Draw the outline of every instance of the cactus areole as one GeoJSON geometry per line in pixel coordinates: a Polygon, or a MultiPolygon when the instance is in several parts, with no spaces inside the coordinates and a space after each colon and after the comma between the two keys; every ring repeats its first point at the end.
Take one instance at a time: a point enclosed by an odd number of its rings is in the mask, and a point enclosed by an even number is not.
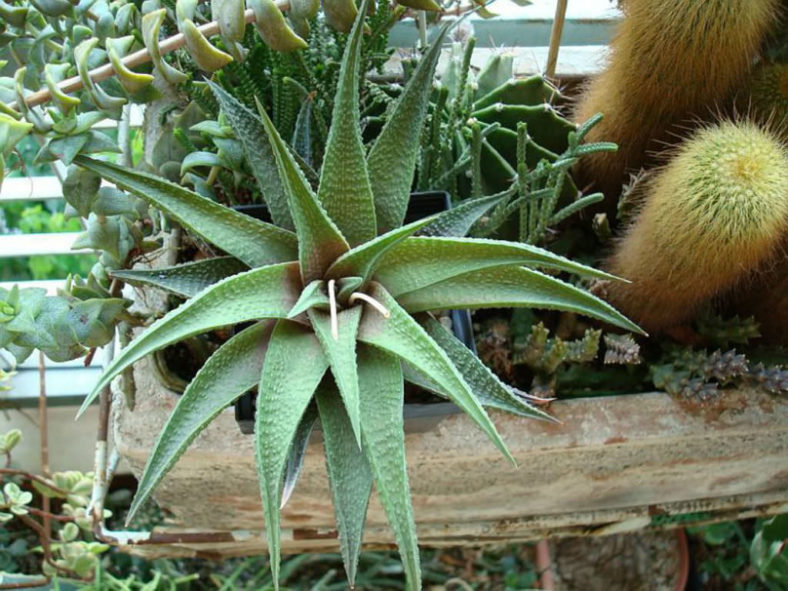
{"type": "Polygon", "coordinates": [[[402,408],[404,378],[426,386],[460,406],[507,457],[511,457],[483,406],[488,406],[536,418],[550,418],[500,381],[429,313],[434,310],[518,306],[566,310],[594,317],[630,330],[639,329],[611,306],[579,288],[533,269],[537,267],[607,278],[611,276],[532,246],[517,243],[457,237],[456,229],[475,220],[456,219],[470,210],[460,208],[402,226],[412,182],[420,133],[445,27],[422,59],[372,148],[366,152],[359,130],[359,53],[368,0],[364,2],[352,30],[342,62],[331,128],[317,192],[313,192],[297,162],[262,108],[257,116],[216,85],[211,87],[258,177],[279,179],[265,188],[266,201],[279,225],[257,221],[159,178],[79,155],[77,163],[146,200],[190,231],[224,251],[228,256],[157,271],[124,271],[117,275],[130,284],[157,286],[189,298],[130,342],[107,368],[82,409],[117,375],[142,357],[183,338],[235,323],[254,322],[222,345],[202,367],[179,400],[148,459],[130,514],[131,518],[198,433],[228,405],[252,387],[258,386],[255,438],[256,458],[274,581],[278,580],[280,559],[280,510],[298,474],[287,465],[290,454],[303,450],[316,417],[320,418],[340,542],[348,578],[354,580],[370,492],[374,481],[402,556],[408,589],[421,590],[418,548],[406,472],[402,408]],[[439,235],[448,227],[452,235],[439,235]]]}

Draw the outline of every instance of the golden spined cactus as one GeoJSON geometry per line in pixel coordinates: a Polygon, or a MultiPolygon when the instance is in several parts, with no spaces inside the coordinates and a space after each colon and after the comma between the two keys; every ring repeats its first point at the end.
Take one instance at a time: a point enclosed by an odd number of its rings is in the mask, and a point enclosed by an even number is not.
{"type": "Polygon", "coordinates": [[[749,107],[758,118],[767,122],[784,140],[788,140],[788,63],[763,63],[754,70],[749,87],[749,107]]]}
{"type": "Polygon", "coordinates": [[[691,319],[699,307],[751,276],[754,270],[775,255],[788,228],[788,150],[774,135],[752,122],[725,121],[698,130],[678,148],[668,163],[651,178],[645,188],[643,205],[615,249],[608,270],[631,281],[627,284],[609,285],[605,291],[609,300],[648,331],[658,331],[677,326],[691,319]]]}
{"type": "Polygon", "coordinates": [[[713,112],[745,77],[763,39],[778,21],[779,0],[628,0],[623,6],[625,16],[612,43],[608,68],[591,82],[576,106],[575,121],[583,121],[600,111],[606,118],[588,135],[587,142],[612,141],[620,145],[617,152],[597,153],[583,160],[579,175],[581,183],[592,183],[605,194],[611,203],[617,198],[627,173],[641,167],[652,150],[659,150],[665,141],[671,139],[669,132],[671,125],[713,112]]]}

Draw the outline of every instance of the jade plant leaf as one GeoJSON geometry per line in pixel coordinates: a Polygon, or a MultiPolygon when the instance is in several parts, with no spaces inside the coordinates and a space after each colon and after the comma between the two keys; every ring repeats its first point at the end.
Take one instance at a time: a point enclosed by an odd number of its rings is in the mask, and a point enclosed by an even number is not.
{"type": "Polygon", "coordinates": [[[104,387],[126,367],[150,353],[190,336],[228,325],[265,318],[285,318],[297,299],[298,265],[294,263],[284,263],[252,270],[226,279],[214,285],[157,321],[124,349],[105,370],[94,389],[85,399],[79,411],[80,416],[104,387]]]}
{"type": "Polygon", "coordinates": [[[327,368],[328,363],[314,334],[305,327],[289,320],[278,320],[271,335],[260,380],[255,419],[255,454],[265,518],[272,572],[276,587],[278,583],[281,552],[280,511],[282,495],[282,485],[288,455],[301,419],[327,368]]]}
{"type": "Polygon", "coordinates": [[[405,453],[403,407],[403,380],[400,365],[396,357],[371,347],[362,347],[359,352],[359,377],[360,383],[363,443],[366,456],[372,469],[379,497],[394,533],[403,563],[408,590],[418,591],[422,588],[416,527],[411,504],[405,453]]]}
{"type": "Polygon", "coordinates": [[[450,396],[452,400],[479,426],[506,457],[513,460],[495,427],[461,375],[446,353],[379,283],[371,282],[369,294],[388,310],[388,316],[381,314],[365,314],[359,327],[358,336],[359,340],[384,350],[419,368],[422,372],[441,386],[450,396]]]}
{"type": "Polygon", "coordinates": [[[641,329],[605,302],[585,291],[536,271],[522,267],[493,267],[459,275],[399,296],[398,301],[410,313],[454,308],[467,309],[511,307],[524,307],[559,310],[577,313],[598,319],[633,332],[644,333],[641,329]]]}
{"type": "Polygon", "coordinates": [[[217,257],[208,259],[192,262],[161,269],[116,270],[111,272],[111,276],[122,280],[128,284],[139,287],[143,286],[156,287],[186,298],[194,296],[219,281],[236,274],[249,270],[248,266],[233,257],[217,257]]]}
{"type": "Polygon", "coordinates": [[[356,20],[345,49],[340,72],[331,125],[326,145],[318,193],[318,198],[329,215],[335,222],[352,247],[376,237],[375,206],[365,159],[365,151],[361,136],[359,120],[359,96],[358,92],[360,72],[361,48],[365,23],[364,18],[371,0],[364,0],[360,10],[360,17],[356,20]]]}
{"type": "Polygon", "coordinates": [[[316,395],[323,435],[327,469],[334,507],[341,551],[349,584],[354,586],[365,521],[371,490],[373,477],[367,460],[356,437],[342,401],[335,387],[321,384],[316,395]]]}
{"type": "Polygon", "coordinates": [[[159,436],[147,462],[126,520],[128,524],[153,490],[197,435],[228,405],[259,382],[268,340],[273,327],[273,321],[263,321],[248,327],[222,345],[205,363],[183,393],[159,436]]]}
{"type": "Polygon", "coordinates": [[[152,175],[135,171],[84,156],[77,156],[74,162],[136,195],[151,205],[161,210],[186,228],[250,266],[254,267],[295,260],[297,251],[296,237],[293,233],[234,211],[177,185],[152,175]]]}

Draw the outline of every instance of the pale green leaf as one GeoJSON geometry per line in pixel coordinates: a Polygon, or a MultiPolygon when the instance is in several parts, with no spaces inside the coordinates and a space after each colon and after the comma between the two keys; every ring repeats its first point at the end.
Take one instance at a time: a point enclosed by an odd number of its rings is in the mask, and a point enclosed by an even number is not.
{"type": "Polygon", "coordinates": [[[80,416],[101,390],[126,368],[146,355],[189,336],[227,325],[266,318],[284,318],[297,300],[300,286],[297,263],[284,263],[252,270],[223,280],[171,311],[152,325],[143,333],[126,346],[104,371],[93,390],[85,399],[79,412],[80,416]]]}
{"type": "Polygon", "coordinates": [[[290,210],[297,231],[299,256],[303,283],[307,284],[316,279],[321,279],[330,265],[350,248],[343,235],[322,207],[288,148],[263,108],[258,104],[258,108],[275,156],[280,178],[286,193],[290,210]]]}
{"type": "Polygon", "coordinates": [[[288,314],[288,318],[292,319],[310,309],[315,307],[323,309],[329,309],[330,301],[324,290],[326,283],[322,280],[314,280],[307,285],[303,290],[297,302],[288,314]]]}
{"type": "Polygon", "coordinates": [[[249,269],[246,265],[233,257],[217,257],[159,269],[121,269],[110,271],[111,276],[136,287],[146,286],[159,288],[186,298],[192,297],[221,280],[249,269]]]}
{"type": "Polygon", "coordinates": [[[402,372],[397,358],[370,347],[359,347],[359,376],[361,395],[362,428],[364,451],[374,474],[378,495],[396,539],[406,577],[406,590],[421,591],[421,577],[418,544],[407,473],[404,439],[403,399],[404,395],[402,372]]]}
{"type": "Polygon", "coordinates": [[[157,439],[139,482],[137,490],[126,520],[128,525],[138,510],[194,439],[217,415],[237,398],[256,385],[259,381],[269,337],[273,326],[273,321],[264,321],[253,325],[233,337],[221,346],[203,365],[179,399],[157,439]]]}
{"type": "Polygon", "coordinates": [[[287,198],[278,173],[276,160],[269,140],[262,122],[258,116],[221,87],[209,81],[209,86],[217,99],[224,114],[236,137],[241,143],[250,168],[261,190],[272,219],[277,226],[288,229],[294,228],[289,209],[287,198]]]}
{"type": "Polygon", "coordinates": [[[444,25],[413,73],[380,134],[371,148],[367,160],[377,219],[378,231],[385,232],[402,225],[406,213],[423,124],[426,112],[435,71],[443,40],[450,25],[444,25]]]}
{"type": "MultiPolygon", "coordinates": [[[[361,54],[366,15],[370,0],[364,0],[349,37],[342,60],[332,116],[332,122],[326,144],[318,193],[318,198],[330,217],[338,226],[350,245],[355,246],[370,240],[377,235],[374,199],[367,170],[364,147],[359,126],[359,86],[361,54]]],[[[391,162],[390,167],[398,164],[391,162]]]]}
{"type": "Polygon", "coordinates": [[[255,418],[255,453],[266,527],[274,586],[278,589],[281,548],[280,513],[283,480],[287,458],[300,422],[327,368],[327,361],[315,336],[308,328],[289,320],[279,320],[270,338],[261,376],[255,418]]]}
{"type": "Polygon", "coordinates": [[[293,233],[234,211],[175,184],[158,177],[80,155],[75,158],[75,163],[95,173],[136,195],[188,229],[251,267],[255,267],[296,260],[297,248],[296,237],[293,233]]]}
{"type": "Polygon", "coordinates": [[[342,397],[357,443],[361,445],[361,438],[359,410],[359,396],[356,351],[356,338],[358,326],[361,317],[362,307],[357,305],[341,311],[337,316],[338,325],[336,339],[332,334],[330,317],[328,313],[312,309],[308,311],[309,319],[327,358],[336,384],[342,397]]]}
{"type": "Polygon", "coordinates": [[[554,420],[550,415],[536,408],[514,393],[512,388],[503,383],[490,369],[483,364],[479,358],[437,320],[428,314],[424,319],[420,319],[422,325],[430,336],[447,354],[481,403],[486,406],[495,408],[520,415],[547,420],[554,420]]]}
{"type": "Polygon", "coordinates": [[[339,279],[350,276],[360,276],[363,281],[369,279],[384,255],[397,244],[401,242],[436,219],[434,215],[392,230],[376,238],[354,248],[343,255],[328,269],[326,276],[339,279]]]}
{"type": "Polygon", "coordinates": [[[335,385],[328,380],[324,380],[316,394],[322,428],[326,462],[340,544],[340,548],[349,584],[352,588],[355,583],[356,574],[373,476],[366,458],[353,434],[353,429],[335,385]]]}
{"type": "Polygon", "coordinates": [[[598,278],[617,279],[606,273],[572,261],[541,248],[521,243],[484,239],[440,237],[411,237],[388,251],[375,272],[375,279],[385,285],[388,291],[397,297],[401,294],[424,288],[455,276],[477,270],[505,265],[525,265],[559,270],[598,278]]]}
{"type": "Polygon", "coordinates": [[[382,304],[390,312],[388,317],[370,308],[366,309],[358,329],[358,340],[375,346],[399,357],[412,365],[442,387],[456,404],[482,429],[506,457],[513,461],[509,452],[493,424],[460,373],[446,353],[426,332],[394,299],[379,283],[371,282],[368,294],[382,304]]]}
{"type": "Polygon", "coordinates": [[[642,330],[610,305],[586,291],[554,278],[524,267],[506,266],[472,271],[398,296],[398,302],[411,313],[435,310],[522,307],[568,311],[598,319],[629,331],[643,334],[642,330]]]}

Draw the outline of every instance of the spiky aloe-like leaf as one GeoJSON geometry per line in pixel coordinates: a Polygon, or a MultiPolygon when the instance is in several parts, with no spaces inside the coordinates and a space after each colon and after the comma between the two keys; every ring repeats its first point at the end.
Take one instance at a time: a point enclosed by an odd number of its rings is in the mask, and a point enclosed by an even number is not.
{"type": "MultiPolygon", "coordinates": [[[[544,250],[517,243],[412,234],[427,226],[434,232],[463,233],[494,200],[476,202],[452,215],[401,226],[416,161],[418,142],[439,47],[432,47],[408,82],[387,124],[365,160],[358,135],[358,67],[366,0],[343,58],[336,108],[319,186],[315,194],[292,150],[286,145],[259,104],[259,126],[229,100],[221,101],[229,119],[245,118],[233,128],[244,146],[268,142],[287,209],[295,233],[240,216],[181,187],[129,170],[80,157],[77,162],[136,193],[252,270],[218,280],[157,321],[122,351],[104,373],[85,405],[114,377],[141,357],[190,335],[241,322],[254,321],[276,325],[272,331],[249,328],[217,350],[187,390],[152,454],[135,508],[148,496],[199,429],[260,372],[255,434],[258,470],[275,588],[278,584],[281,543],[279,528],[281,503],[292,491],[317,407],[323,421],[326,453],[341,545],[349,578],[354,578],[372,474],[401,553],[408,590],[421,589],[417,541],[406,470],[403,425],[403,367],[463,409],[505,455],[512,459],[482,404],[536,417],[543,416],[498,379],[431,317],[413,313],[459,307],[542,306],[589,315],[631,330],[638,329],[608,305],[575,286],[526,267],[617,279],[544,250]],[[222,390],[221,375],[245,363],[222,390]],[[261,369],[254,355],[265,351],[261,369]],[[369,199],[369,179],[375,201],[369,199]]],[[[143,275],[125,273],[126,278],[190,294],[200,280],[206,284],[222,274],[202,278],[191,271],[226,265],[214,262],[143,275]],[[186,271],[190,287],[173,287],[186,271]]]]}
{"type": "Polygon", "coordinates": [[[287,201],[287,197],[277,172],[277,164],[263,124],[259,117],[229,93],[215,83],[208,81],[210,87],[235,134],[242,146],[253,174],[260,188],[274,223],[283,228],[294,229],[287,201]]]}
{"type": "Polygon", "coordinates": [[[272,571],[277,589],[281,547],[279,519],[281,503],[282,486],[288,454],[303,415],[325,373],[328,363],[314,334],[303,326],[288,320],[278,320],[271,335],[263,366],[259,389],[255,422],[255,444],[256,460],[265,517],[272,571]]]}
{"type": "Polygon", "coordinates": [[[365,150],[361,139],[358,90],[364,25],[364,19],[371,0],[364,0],[346,46],[342,62],[332,118],[333,123],[329,132],[321,174],[318,197],[323,206],[352,246],[358,245],[374,238],[377,232],[373,195],[365,159],[365,150]]]}
{"type": "Polygon", "coordinates": [[[119,270],[111,271],[111,276],[122,280],[126,283],[138,287],[146,286],[156,287],[177,295],[188,298],[195,296],[205,289],[225,278],[248,270],[247,266],[234,257],[217,257],[209,259],[187,263],[163,269],[147,269],[119,270]]]}
{"type": "Polygon", "coordinates": [[[417,591],[421,590],[421,582],[417,536],[410,496],[405,454],[403,412],[403,380],[400,365],[395,357],[371,347],[362,347],[359,352],[360,364],[359,376],[361,389],[362,432],[365,454],[373,471],[378,494],[396,539],[406,576],[406,586],[408,590],[417,591]]]}
{"type": "Polygon", "coordinates": [[[420,321],[425,330],[446,353],[460,372],[476,396],[484,405],[524,416],[548,420],[553,420],[551,416],[545,412],[536,408],[515,394],[511,387],[507,386],[475,355],[458,339],[439,322],[429,315],[420,321]]]}
{"type": "Polygon", "coordinates": [[[254,267],[295,260],[297,249],[296,236],[291,232],[232,210],[159,177],[127,169],[117,165],[80,155],[73,159],[75,163],[97,174],[134,194],[214,245],[237,258],[249,266],[254,267]]]}
{"type": "Polygon", "coordinates": [[[400,226],[404,221],[418,151],[420,134],[427,109],[429,94],[442,43],[450,25],[445,25],[440,31],[436,39],[415,70],[371,150],[368,157],[369,176],[372,186],[379,229],[386,231],[400,226]]]}
{"type": "Polygon", "coordinates": [[[592,277],[616,279],[606,273],[572,261],[544,249],[526,244],[484,239],[440,237],[415,237],[396,245],[386,254],[375,275],[375,279],[388,286],[394,296],[421,289],[471,271],[507,266],[520,265],[565,271],[592,277]]]}
{"type": "Polygon", "coordinates": [[[266,318],[285,318],[297,299],[297,281],[298,265],[294,263],[284,263],[252,270],[226,279],[214,285],[157,321],[145,332],[130,343],[105,370],[94,388],[84,401],[78,413],[82,414],[101,390],[127,367],[148,354],[187,337],[227,325],[266,318]]]}
{"type": "Polygon", "coordinates": [[[364,526],[372,484],[372,473],[366,458],[360,447],[360,443],[354,435],[352,426],[346,412],[346,408],[335,387],[328,385],[321,385],[316,396],[323,432],[327,469],[335,510],[341,553],[350,585],[354,585],[364,526]]]}
{"type": "Polygon", "coordinates": [[[407,313],[379,283],[372,283],[369,294],[382,304],[388,311],[388,315],[365,315],[359,327],[358,336],[359,340],[384,350],[415,366],[441,386],[450,396],[453,401],[477,423],[504,455],[513,460],[495,427],[459,372],[443,349],[433,340],[411,315],[407,313]]]}
{"type": "Polygon", "coordinates": [[[330,314],[316,310],[310,310],[309,318],[320,343],[329,362],[334,379],[343,400],[352,430],[358,444],[361,445],[361,438],[359,408],[359,390],[356,354],[356,340],[358,327],[362,311],[360,307],[352,307],[338,313],[335,317],[336,326],[332,326],[334,320],[330,314]]]}
{"type": "Polygon", "coordinates": [[[644,333],[641,329],[605,302],[574,286],[525,267],[503,267],[499,266],[465,273],[401,295],[398,299],[402,306],[411,313],[435,310],[459,308],[475,309],[482,308],[523,307],[558,310],[577,313],[599,319],[633,332],[644,333]]]}
{"type": "Polygon", "coordinates": [[[137,511],[191,442],[219,413],[237,398],[256,385],[259,381],[269,336],[273,327],[272,321],[265,321],[255,324],[236,335],[219,348],[199,371],[182,395],[159,436],[139,481],[137,491],[127,517],[127,523],[132,520],[137,511]]]}

